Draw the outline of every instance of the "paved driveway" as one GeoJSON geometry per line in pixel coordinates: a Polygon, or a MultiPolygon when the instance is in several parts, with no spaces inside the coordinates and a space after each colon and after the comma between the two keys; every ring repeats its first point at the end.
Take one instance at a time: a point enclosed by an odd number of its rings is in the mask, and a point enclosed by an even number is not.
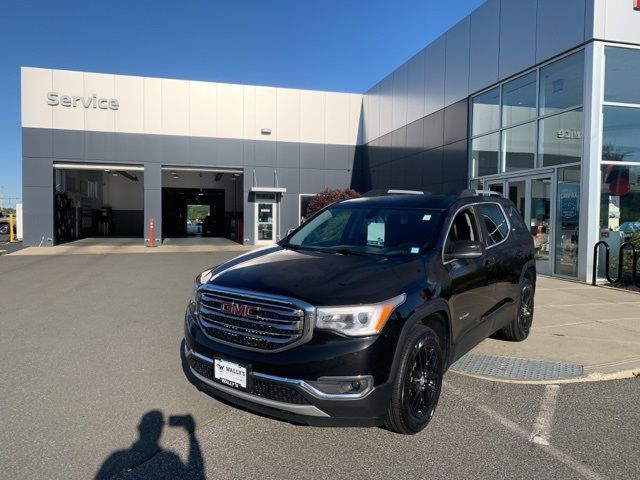
{"type": "MultiPolygon", "coordinates": [[[[187,383],[179,359],[183,309],[190,294],[192,280],[203,268],[233,257],[234,253],[200,253],[29,255],[0,257],[1,306],[0,327],[0,478],[22,479],[41,478],[83,479],[125,468],[131,478],[355,478],[496,477],[565,478],[632,477],[640,468],[637,454],[640,401],[638,380],[560,386],[549,448],[531,442],[546,386],[496,384],[449,373],[440,406],[431,428],[416,437],[401,437],[380,429],[317,429],[295,426],[239,411],[215,400],[187,383]],[[195,436],[186,435],[190,414],[197,425],[195,436]],[[189,439],[200,448],[189,453],[189,439]]],[[[539,296],[537,321],[543,326],[544,309],[539,296]]]]}

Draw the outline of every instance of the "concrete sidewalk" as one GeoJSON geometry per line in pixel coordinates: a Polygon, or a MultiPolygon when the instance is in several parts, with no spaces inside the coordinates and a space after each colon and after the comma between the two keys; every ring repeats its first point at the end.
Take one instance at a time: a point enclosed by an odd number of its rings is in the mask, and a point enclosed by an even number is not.
{"type": "Polygon", "coordinates": [[[578,364],[583,366],[584,375],[597,374],[608,374],[632,370],[640,370],[640,295],[636,293],[588,285],[546,277],[539,277],[536,291],[534,320],[531,334],[526,341],[518,343],[487,339],[470,353],[578,364]]]}
{"type": "Polygon", "coordinates": [[[159,246],[152,248],[146,247],[141,238],[87,238],[70,242],[55,246],[37,247],[28,247],[14,253],[12,255],[69,255],[80,254],[84,255],[93,254],[171,253],[224,252],[242,252],[252,250],[255,246],[244,246],[226,238],[208,237],[187,237],[183,238],[167,239],[159,246]]]}

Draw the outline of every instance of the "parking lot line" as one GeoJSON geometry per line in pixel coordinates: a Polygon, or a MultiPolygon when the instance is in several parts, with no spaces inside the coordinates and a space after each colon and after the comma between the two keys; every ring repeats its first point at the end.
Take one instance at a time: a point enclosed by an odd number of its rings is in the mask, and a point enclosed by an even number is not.
{"type": "MultiPolygon", "coordinates": [[[[452,393],[468,403],[472,404],[476,410],[484,414],[496,422],[500,424],[522,439],[529,441],[531,436],[528,431],[516,423],[508,419],[496,411],[486,405],[476,402],[465,394],[463,391],[455,387],[448,382],[444,382],[445,387],[452,393]]],[[[532,444],[540,448],[549,455],[565,465],[586,479],[595,480],[601,480],[603,477],[579,461],[562,451],[552,446],[539,443],[532,444]]]]}
{"type": "Polygon", "coordinates": [[[533,443],[548,446],[550,444],[551,432],[559,388],[559,385],[547,385],[545,389],[545,393],[542,400],[539,411],[530,440],[533,443]]]}

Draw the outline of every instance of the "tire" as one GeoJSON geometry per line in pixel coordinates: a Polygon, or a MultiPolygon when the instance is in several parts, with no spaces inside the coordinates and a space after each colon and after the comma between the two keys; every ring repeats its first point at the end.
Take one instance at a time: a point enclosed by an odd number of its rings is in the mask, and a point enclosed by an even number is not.
{"type": "Polygon", "coordinates": [[[407,435],[416,434],[425,428],[434,414],[442,387],[443,363],[442,352],[437,335],[431,328],[421,325],[415,325],[410,332],[400,358],[399,369],[393,384],[392,393],[385,421],[385,427],[394,432],[407,435]]]}
{"type": "Polygon", "coordinates": [[[529,335],[533,320],[534,308],[534,300],[535,288],[529,278],[525,277],[522,281],[519,288],[519,295],[517,307],[516,316],[509,325],[502,329],[502,334],[505,340],[512,341],[524,341],[529,335]]]}
{"type": "Polygon", "coordinates": [[[2,223],[4,224],[0,224],[0,234],[5,235],[9,233],[9,226],[10,225],[2,223]]]}

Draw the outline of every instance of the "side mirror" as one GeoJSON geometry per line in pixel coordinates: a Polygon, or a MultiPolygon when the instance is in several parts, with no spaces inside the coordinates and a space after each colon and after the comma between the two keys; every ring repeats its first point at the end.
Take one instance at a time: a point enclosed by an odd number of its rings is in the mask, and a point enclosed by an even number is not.
{"type": "Polygon", "coordinates": [[[445,261],[457,259],[473,259],[482,257],[485,252],[484,246],[481,242],[462,240],[453,243],[450,249],[450,252],[445,252],[444,257],[445,261]]]}

